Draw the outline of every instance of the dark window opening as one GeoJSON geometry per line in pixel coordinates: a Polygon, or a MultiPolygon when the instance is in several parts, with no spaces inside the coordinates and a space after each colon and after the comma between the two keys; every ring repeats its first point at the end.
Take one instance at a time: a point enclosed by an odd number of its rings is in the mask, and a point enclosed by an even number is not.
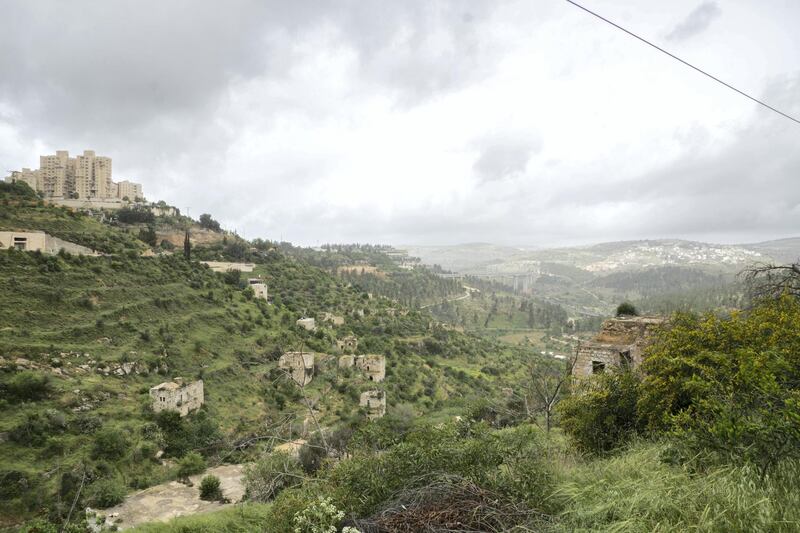
{"type": "Polygon", "coordinates": [[[620,351],[620,366],[624,369],[630,369],[633,363],[631,354],[630,350],[620,351]]]}
{"type": "Polygon", "coordinates": [[[606,366],[604,362],[596,361],[592,361],[592,373],[595,374],[599,374],[604,373],[605,369],[605,365],[606,366]]]}

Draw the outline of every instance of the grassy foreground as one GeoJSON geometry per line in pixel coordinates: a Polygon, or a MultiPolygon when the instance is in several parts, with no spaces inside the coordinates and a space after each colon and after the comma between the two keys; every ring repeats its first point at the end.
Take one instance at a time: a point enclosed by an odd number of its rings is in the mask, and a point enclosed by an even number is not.
{"type": "MultiPolygon", "coordinates": [[[[574,531],[661,532],[701,531],[708,532],[764,532],[797,531],[800,526],[800,493],[796,489],[800,465],[788,461],[768,479],[760,483],[757,473],[751,468],[721,467],[693,473],[682,466],[669,464],[662,459],[668,452],[668,444],[641,441],[609,457],[596,459],[585,459],[574,454],[559,433],[543,443],[553,471],[554,484],[545,506],[553,509],[550,519],[524,531],[570,532],[574,531]]],[[[269,532],[286,530],[276,527],[270,504],[245,503],[219,512],[175,519],[165,524],[145,524],[134,530],[148,533],[183,533],[259,531],[269,532]]]]}

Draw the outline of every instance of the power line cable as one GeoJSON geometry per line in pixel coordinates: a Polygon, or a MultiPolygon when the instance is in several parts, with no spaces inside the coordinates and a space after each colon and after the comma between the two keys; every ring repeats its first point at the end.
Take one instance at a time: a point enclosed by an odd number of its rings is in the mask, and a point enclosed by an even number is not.
{"type": "Polygon", "coordinates": [[[707,72],[697,67],[664,49],[642,37],[572,0],[565,0],[565,1],[639,40],[685,65],[706,76],[728,88],[745,97],[778,114],[800,125],[800,120],[781,111],[759,99],[752,96],[707,72]]]}

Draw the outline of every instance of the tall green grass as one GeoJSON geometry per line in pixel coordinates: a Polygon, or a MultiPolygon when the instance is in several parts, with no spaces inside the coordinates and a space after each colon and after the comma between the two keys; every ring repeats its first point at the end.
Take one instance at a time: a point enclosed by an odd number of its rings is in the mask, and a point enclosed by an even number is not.
{"type": "Polygon", "coordinates": [[[131,530],[137,533],[246,533],[261,531],[271,531],[268,526],[269,504],[245,503],[218,511],[190,516],[175,518],[166,523],[150,523],[139,526],[131,530]]]}
{"type": "Polygon", "coordinates": [[[700,531],[707,532],[780,532],[800,531],[800,493],[797,489],[800,478],[800,464],[785,462],[766,480],[760,481],[754,469],[746,467],[721,467],[701,473],[692,473],[683,467],[666,464],[660,459],[666,446],[661,444],[640,443],[613,457],[593,461],[567,468],[555,496],[563,505],[557,528],[564,531],[655,532],[700,531]]]}

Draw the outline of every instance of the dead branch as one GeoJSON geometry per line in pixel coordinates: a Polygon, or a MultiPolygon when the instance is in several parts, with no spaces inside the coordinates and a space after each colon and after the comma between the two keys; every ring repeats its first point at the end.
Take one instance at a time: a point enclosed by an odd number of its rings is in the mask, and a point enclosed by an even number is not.
{"type": "Polygon", "coordinates": [[[743,271],[739,275],[743,280],[751,295],[756,299],[765,298],[775,298],[787,294],[796,297],[800,297],[800,262],[784,265],[778,265],[766,263],[758,263],[743,271]]]}

